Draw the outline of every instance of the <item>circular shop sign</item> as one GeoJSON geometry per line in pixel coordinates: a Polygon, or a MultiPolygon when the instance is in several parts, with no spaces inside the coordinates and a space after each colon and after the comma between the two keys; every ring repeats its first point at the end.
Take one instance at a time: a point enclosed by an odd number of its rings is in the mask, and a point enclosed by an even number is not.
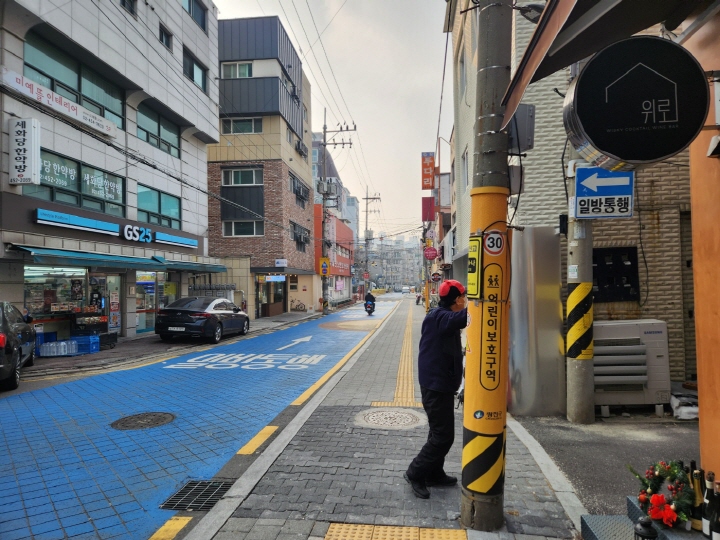
{"type": "Polygon", "coordinates": [[[442,277],[440,273],[436,272],[435,272],[431,274],[431,281],[436,283],[440,281],[442,277]]]}
{"type": "Polygon", "coordinates": [[[429,260],[433,260],[437,258],[438,253],[436,248],[432,247],[428,247],[424,249],[424,254],[425,258],[429,260]]]}
{"type": "Polygon", "coordinates": [[[709,90],[706,76],[698,62],[687,50],[671,41],[651,36],[641,36],[623,40],[609,46],[592,57],[578,77],[573,82],[566,95],[563,116],[565,127],[572,144],[585,159],[597,166],[615,170],[630,170],[639,165],[661,161],[674,155],[686,148],[695,139],[703,125],[709,108],[709,90]]]}
{"type": "Polygon", "coordinates": [[[491,256],[497,256],[502,254],[504,250],[504,243],[505,245],[504,237],[499,230],[492,230],[484,234],[483,241],[483,248],[486,253],[491,256]]]}

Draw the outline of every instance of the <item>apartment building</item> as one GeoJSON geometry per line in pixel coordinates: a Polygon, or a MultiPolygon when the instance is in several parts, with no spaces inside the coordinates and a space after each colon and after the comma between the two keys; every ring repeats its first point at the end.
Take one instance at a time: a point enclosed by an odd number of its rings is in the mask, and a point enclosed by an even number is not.
{"type": "Polygon", "coordinates": [[[314,286],[315,267],[314,192],[309,152],[312,142],[310,127],[310,85],[303,72],[301,61],[278,16],[222,20],[218,22],[219,53],[220,143],[208,149],[208,180],[210,189],[220,194],[221,198],[210,201],[208,226],[211,253],[221,258],[230,270],[227,279],[245,292],[248,312],[254,317],[266,317],[289,311],[292,301],[301,302],[312,309],[319,295],[314,286]]]}
{"type": "Polygon", "coordinates": [[[209,255],[207,236],[207,144],[217,142],[217,8],[208,0],[192,0],[154,4],[125,0],[103,2],[10,0],[3,3],[1,26],[3,159],[0,198],[0,297],[28,310],[45,332],[56,332],[62,340],[90,318],[103,339],[153,331],[156,309],[186,293],[195,284],[210,282],[226,268],[209,255]]]}

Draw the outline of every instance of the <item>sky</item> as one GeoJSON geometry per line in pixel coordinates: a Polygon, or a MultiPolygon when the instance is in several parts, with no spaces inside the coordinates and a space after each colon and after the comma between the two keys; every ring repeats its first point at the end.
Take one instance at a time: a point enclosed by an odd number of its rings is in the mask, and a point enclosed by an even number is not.
{"type": "MultiPolygon", "coordinates": [[[[302,60],[304,70],[311,83],[312,101],[312,130],[322,132],[323,110],[327,108],[328,130],[337,129],[338,123],[356,124],[358,131],[337,137],[353,141],[352,148],[329,147],[343,183],[360,201],[361,237],[365,221],[365,196],[367,187],[370,197],[379,196],[381,201],[370,203],[369,229],[389,235],[421,227],[421,197],[431,192],[421,190],[421,152],[436,151],[436,135],[449,140],[452,128],[452,56],[450,43],[443,91],[443,71],[447,36],[442,30],[446,3],[442,0],[213,0],[219,11],[218,19],[278,15],[302,60]]],[[[443,172],[449,171],[449,144],[440,140],[443,172]]]]}

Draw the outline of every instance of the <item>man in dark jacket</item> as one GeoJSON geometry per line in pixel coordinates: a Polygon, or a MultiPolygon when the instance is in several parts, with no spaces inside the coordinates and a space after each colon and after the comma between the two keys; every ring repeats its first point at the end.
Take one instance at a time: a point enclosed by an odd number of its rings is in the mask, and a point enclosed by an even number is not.
{"type": "Polygon", "coordinates": [[[454,280],[445,280],[439,287],[439,307],[430,311],[423,321],[419,348],[418,369],[423,405],[428,418],[429,434],[426,443],[407,469],[404,478],[410,483],[415,496],[425,499],[429,498],[428,486],[452,486],[457,484],[457,478],[446,474],[444,470],[444,460],[454,441],[454,396],[462,381],[463,369],[463,359],[461,339],[461,330],[467,326],[467,315],[465,289],[462,284],[454,280]]]}

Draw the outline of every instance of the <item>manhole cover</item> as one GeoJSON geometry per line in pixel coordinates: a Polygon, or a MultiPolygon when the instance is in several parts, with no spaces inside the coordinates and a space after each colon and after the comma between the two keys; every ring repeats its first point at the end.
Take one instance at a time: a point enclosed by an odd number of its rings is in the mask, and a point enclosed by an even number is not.
{"type": "Polygon", "coordinates": [[[156,427],[167,424],[173,421],[175,417],[173,414],[161,412],[148,412],[124,417],[112,423],[111,427],[118,430],[136,430],[156,427]]]}
{"type": "Polygon", "coordinates": [[[211,509],[233,485],[232,481],[189,481],[175,494],[161,504],[160,509],[194,511],[206,511],[211,509]]]}
{"type": "Polygon", "coordinates": [[[383,408],[381,409],[372,409],[363,411],[356,416],[355,420],[357,424],[363,427],[391,429],[411,429],[426,424],[426,417],[405,409],[389,408],[383,408]]]}

